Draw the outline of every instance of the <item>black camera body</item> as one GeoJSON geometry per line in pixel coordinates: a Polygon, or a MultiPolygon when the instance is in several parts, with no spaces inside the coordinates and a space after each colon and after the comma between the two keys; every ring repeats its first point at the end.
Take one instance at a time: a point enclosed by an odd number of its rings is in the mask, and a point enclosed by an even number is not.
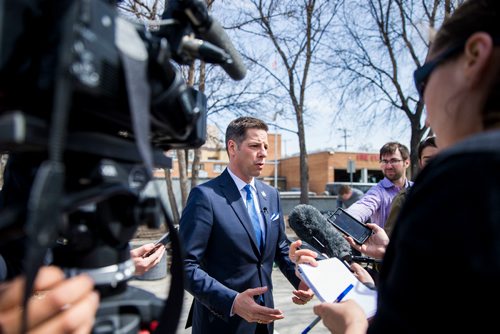
{"type": "Polygon", "coordinates": [[[69,101],[68,133],[91,132],[109,135],[120,139],[133,140],[135,134],[132,125],[130,98],[134,88],[147,88],[149,104],[138,106],[147,110],[139,110],[149,121],[150,142],[154,147],[166,150],[173,148],[195,148],[202,145],[206,138],[206,99],[204,95],[186,84],[181,76],[178,68],[173,64],[168,40],[164,37],[139,29],[119,15],[115,7],[102,1],[91,0],[46,2],[31,1],[33,8],[16,9],[20,14],[31,18],[27,23],[15,16],[15,7],[10,0],[5,0],[0,65],[0,88],[3,94],[0,98],[0,112],[5,113],[14,110],[21,110],[27,115],[46,121],[51,119],[54,106],[57,101],[56,88],[58,75],[64,77],[69,101]],[[128,57],[139,63],[138,68],[145,71],[146,75],[143,82],[135,82],[126,77],[127,71],[124,67],[124,57],[128,57]],[[133,86],[127,87],[127,80],[131,81],[133,86]],[[14,36],[10,33],[13,26],[14,36]]]}
{"type": "Polygon", "coordinates": [[[171,0],[162,18],[170,23],[155,31],[145,29],[119,15],[114,1],[94,0],[0,0],[0,152],[9,153],[4,185],[0,197],[0,256],[7,256],[12,244],[23,245],[22,252],[14,255],[23,262],[20,272],[27,276],[27,293],[47,250],[51,250],[54,264],[64,268],[68,276],[84,272],[93,277],[97,288],[101,293],[101,305],[97,315],[95,333],[135,333],[146,324],[162,318],[157,331],[175,333],[183,300],[182,250],[174,226],[160,198],[143,198],[141,192],[152,178],[152,167],[172,168],[172,161],[163,152],[169,149],[197,148],[206,141],[207,100],[202,93],[187,85],[181,75],[178,64],[186,64],[196,58],[220,64],[233,79],[242,80],[246,70],[223,30],[210,16],[202,0],[171,0]],[[127,286],[126,281],[133,276],[128,244],[140,224],[158,227],[162,215],[171,234],[172,250],[171,283],[168,303],[164,303],[150,294],[127,286]]]}

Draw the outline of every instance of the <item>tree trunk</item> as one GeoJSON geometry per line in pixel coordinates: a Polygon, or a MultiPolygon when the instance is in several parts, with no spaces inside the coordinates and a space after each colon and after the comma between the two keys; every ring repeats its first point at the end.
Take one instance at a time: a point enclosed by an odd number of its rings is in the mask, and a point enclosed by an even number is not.
{"type": "Polygon", "coordinates": [[[178,149],[177,152],[178,163],[179,169],[179,179],[181,195],[181,199],[182,207],[184,207],[187,201],[187,197],[189,192],[189,188],[187,174],[187,166],[188,150],[180,149],[178,149]]]}
{"type": "Polygon", "coordinates": [[[177,205],[175,195],[173,190],[173,186],[172,182],[170,169],[164,168],[164,178],[166,182],[166,186],[169,202],[171,208],[173,221],[174,224],[178,224],[180,220],[180,214],[177,205]]]}
{"type": "Polygon", "coordinates": [[[8,156],[7,154],[0,154],[0,190],[2,189],[4,181],[4,174],[5,166],[7,162],[8,156]]]}

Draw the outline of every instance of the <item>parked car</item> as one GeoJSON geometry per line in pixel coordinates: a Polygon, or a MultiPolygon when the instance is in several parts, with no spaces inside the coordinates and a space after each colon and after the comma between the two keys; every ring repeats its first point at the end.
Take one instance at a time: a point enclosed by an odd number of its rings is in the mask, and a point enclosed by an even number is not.
{"type": "MultiPolygon", "coordinates": [[[[280,197],[299,197],[301,193],[299,189],[299,191],[295,191],[296,190],[292,191],[280,191],[280,197]]],[[[310,196],[315,196],[318,195],[314,192],[309,191],[308,194],[310,196]]]]}
{"type": "Polygon", "coordinates": [[[349,185],[353,188],[359,189],[365,193],[373,186],[377,184],[376,183],[372,183],[348,182],[330,182],[332,183],[327,183],[325,187],[325,191],[330,195],[338,195],[338,191],[341,186],[344,185],[349,185]]]}

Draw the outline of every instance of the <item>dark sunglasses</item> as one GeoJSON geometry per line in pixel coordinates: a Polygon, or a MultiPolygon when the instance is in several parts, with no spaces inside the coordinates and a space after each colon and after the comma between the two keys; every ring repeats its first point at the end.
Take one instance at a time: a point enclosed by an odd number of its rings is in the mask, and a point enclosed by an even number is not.
{"type": "Polygon", "coordinates": [[[432,72],[442,63],[449,58],[457,54],[464,49],[465,42],[449,48],[435,58],[425,63],[421,66],[416,69],[413,74],[415,86],[419,94],[421,100],[422,100],[427,82],[432,72]]]}
{"type": "MultiPolygon", "coordinates": [[[[425,63],[414,71],[414,82],[419,95],[422,101],[427,82],[431,74],[436,68],[438,66],[446,60],[464,50],[466,41],[463,42],[449,48],[435,58],[425,63]]],[[[500,45],[500,38],[496,37],[493,37],[493,43],[496,47],[500,45]]]]}

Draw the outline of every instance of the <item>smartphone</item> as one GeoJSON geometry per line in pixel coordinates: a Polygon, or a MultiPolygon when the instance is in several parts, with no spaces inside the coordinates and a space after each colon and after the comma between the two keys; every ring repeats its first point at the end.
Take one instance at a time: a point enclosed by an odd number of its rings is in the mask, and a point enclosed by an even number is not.
{"type": "Polygon", "coordinates": [[[372,230],[363,223],[359,221],[346,212],[343,208],[338,208],[333,214],[328,214],[326,217],[329,222],[345,235],[352,237],[355,242],[360,245],[364,243],[372,234],[372,230]]]}
{"type": "MultiPolygon", "coordinates": [[[[170,232],[166,232],[161,238],[154,242],[155,246],[155,247],[146,253],[141,257],[145,258],[148,257],[158,250],[159,247],[164,246],[165,246],[171,241],[170,232]]],[[[177,226],[175,229],[177,230],[177,226]]]]}

